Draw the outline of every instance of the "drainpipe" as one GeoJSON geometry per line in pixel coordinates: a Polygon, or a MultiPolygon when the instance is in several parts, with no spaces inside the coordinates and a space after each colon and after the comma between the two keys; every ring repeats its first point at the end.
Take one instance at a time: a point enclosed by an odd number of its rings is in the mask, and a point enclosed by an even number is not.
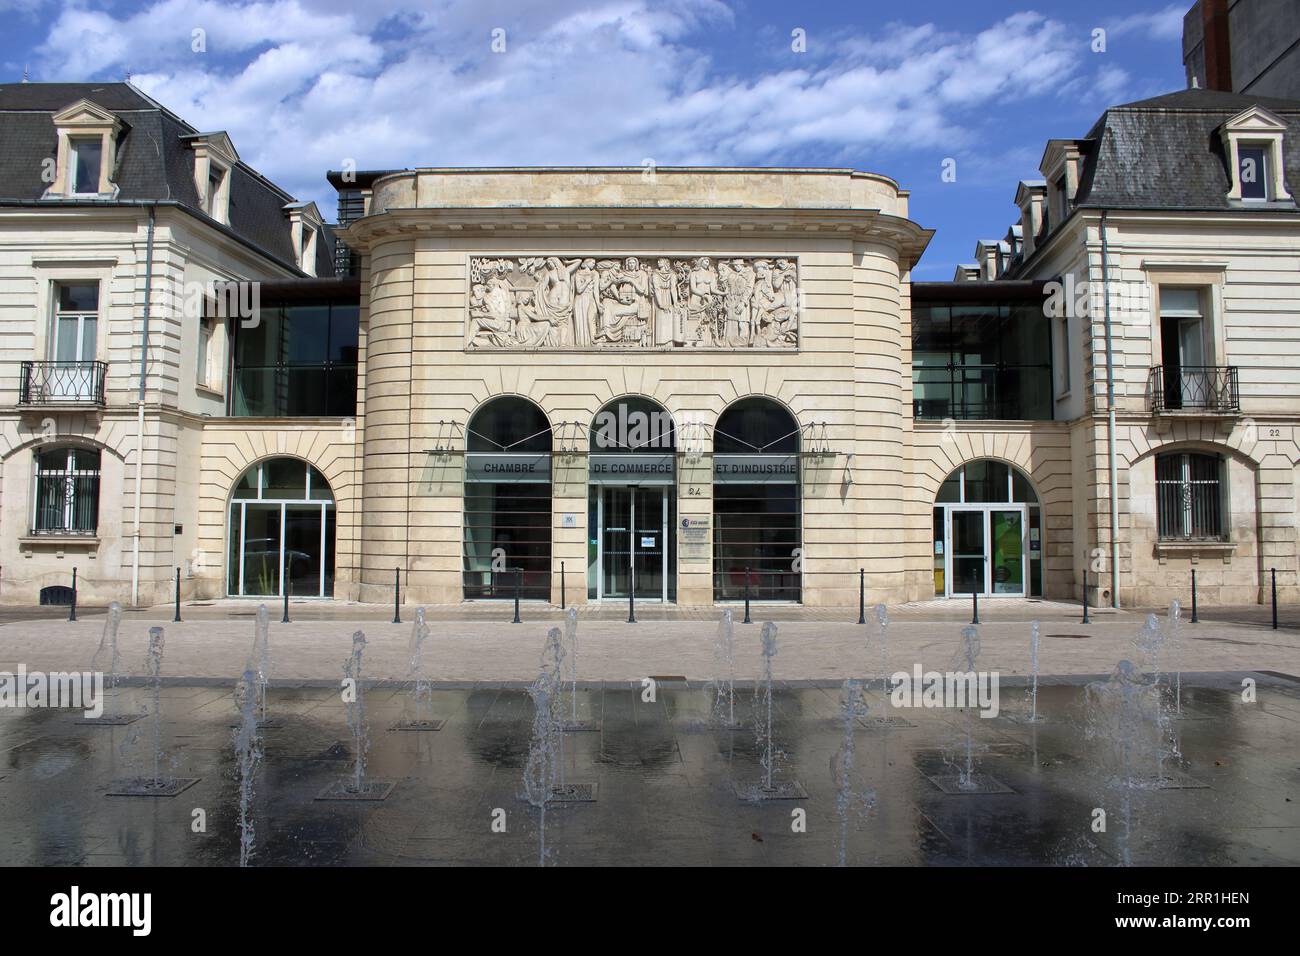
{"type": "Polygon", "coordinates": [[[1112,342],[1111,304],[1109,293],[1109,274],[1108,247],[1106,227],[1107,211],[1102,209],[1100,225],[1103,280],[1107,402],[1108,410],[1107,433],[1109,484],[1112,583],[1111,606],[1116,609],[1120,608],[1118,581],[1119,565],[1119,538],[1118,488],[1116,455],[1116,422],[1114,368],[1112,342]]]}
{"type": "Polygon", "coordinates": [[[134,524],[132,570],[132,587],[131,600],[132,606],[139,606],[139,583],[143,462],[144,426],[144,406],[146,394],[146,378],[151,302],[152,270],[156,207],[149,206],[148,216],[142,340],[137,407],[137,430],[134,505],[134,524]]]}

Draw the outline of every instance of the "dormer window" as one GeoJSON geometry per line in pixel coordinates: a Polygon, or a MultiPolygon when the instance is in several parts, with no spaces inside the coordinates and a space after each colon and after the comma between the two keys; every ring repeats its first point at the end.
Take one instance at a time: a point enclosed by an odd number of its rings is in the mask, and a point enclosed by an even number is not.
{"type": "Polygon", "coordinates": [[[99,195],[103,158],[102,140],[98,138],[79,137],[71,139],[69,147],[71,180],[68,191],[74,195],[99,195]]]}
{"type": "Polygon", "coordinates": [[[1039,167],[1047,186],[1044,201],[1043,219],[1047,230],[1054,229],[1065,222],[1078,195],[1081,175],[1082,152],[1087,140],[1049,140],[1039,167]]]}
{"type": "Polygon", "coordinates": [[[289,217],[291,242],[298,268],[307,275],[316,276],[317,243],[322,224],[322,220],[314,203],[295,203],[285,205],[284,210],[289,217]]]}
{"type": "Polygon", "coordinates": [[[186,137],[194,151],[194,179],[201,211],[222,224],[229,225],[230,185],[232,171],[239,161],[229,136],[223,132],[213,132],[186,137]]]}
{"type": "Polygon", "coordinates": [[[1227,199],[1245,203],[1294,202],[1287,188],[1283,160],[1283,139],[1287,125],[1267,110],[1251,106],[1222,125],[1219,132],[1224,147],[1231,179],[1227,199]]]}
{"type": "Polygon", "coordinates": [[[113,113],[85,98],[54,114],[52,120],[58,136],[54,180],[43,195],[50,199],[66,199],[72,197],[93,197],[111,200],[117,193],[117,186],[112,180],[116,162],[117,142],[125,124],[113,113]]]}

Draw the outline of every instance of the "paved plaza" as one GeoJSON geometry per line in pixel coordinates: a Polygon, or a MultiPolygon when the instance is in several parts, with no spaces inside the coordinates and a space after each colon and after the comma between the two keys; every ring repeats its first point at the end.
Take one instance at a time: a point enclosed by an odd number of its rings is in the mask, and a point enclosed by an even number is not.
{"type": "MultiPolygon", "coordinates": [[[[601,605],[578,608],[581,679],[603,681],[637,681],[646,676],[672,675],[701,681],[713,676],[714,639],[721,616],[729,609],[735,622],[737,678],[754,679],[761,666],[759,634],[762,621],[777,623],[780,652],[773,665],[780,680],[836,680],[880,674],[882,658],[874,608],[867,608],[867,625],[857,625],[858,608],[820,609],[752,606],[752,625],[743,625],[743,607],[686,609],[640,606],[636,624],[626,624],[627,608],[601,605]]],[[[980,602],[981,668],[1012,676],[1029,674],[1031,620],[1041,624],[1040,674],[1071,675],[1108,673],[1119,660],[1134,657],[1133,643],[1147,617],[1144,613],[1094,611],[1084,626],[1078,604],[1014,601],[980,602]]],[[[402,624],[392,624],[393,607],[303,601],[290,607],[291,623],[281,624],[282,606],[268,607],[275,678],[336,680],[358,628],[367,636],[366,674],[375,679],[403,679],[408,672],[408,650],[416,608],[402,608],[402,624]]],[[[430,633],[424,656],[431,679],[445,681],[529,682],[537,676],[539,655],[548,629],[562,624],[564,613],[557,606],[523,605],[520,624],[511,623],[513,607],[508,603],[426,608],[430,633]]],[[[172,607],[123,613],[119,642],[125,674],[143,675],[150,626],[166,630],[166,676],[235,680],[242,670],[252,644],[256,604],[227,601],[182,608],[183,623],[172,623],[172,607]]],[[[1168,667],[1192,671],[1270,671],[1300,675],[1300,630],[1213,621],[1211,611],[1203,624],[1182,624],[1181,638],[1171,645],[1168,667]]],[[[63,619],[11,621],[0,626],[0,669],[89,669],[104,628],[104,610],[81,610],[75,623],[63,619]]],[[[972,611],[969,602],[951,601],[891,607],[884,655],[890,670],[947,666],[972,611]]]]}

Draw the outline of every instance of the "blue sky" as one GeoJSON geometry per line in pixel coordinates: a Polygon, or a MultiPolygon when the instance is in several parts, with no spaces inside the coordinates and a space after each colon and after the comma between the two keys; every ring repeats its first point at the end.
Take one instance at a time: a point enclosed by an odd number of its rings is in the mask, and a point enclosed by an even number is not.
{"type": "Polygon", "coordinates": [[[912,191],[912,218],[939,231],[915,274],[916,279],[948,279],[979,238],[1000,238],[1017,215],[1013,202],[1017,180],[1034,177],[1047,138],[1082,136],[1105,107],[1182,88],[1181,20],[1191,0],[1103,0],[848,2],[725,0],[550,0],[534,3],[493,0],[260,0],[173,0],[100,3],[0,0],[0,62],[6,82],[19,80],[26,66],[35,81],[121,80],[129,71],[134,83],[201,130],[227,129],[244,160],[332,218],[335,203],[323,173],[350,160],[360,169],[442,165],[679,164],[849,166],[889,175],[912,191]],[[943,181],[944,160],[956,160],[956,182],[943,181]],[[1105,52],[1092,50],[1096,29],[1105,30],[1105,52]]]}

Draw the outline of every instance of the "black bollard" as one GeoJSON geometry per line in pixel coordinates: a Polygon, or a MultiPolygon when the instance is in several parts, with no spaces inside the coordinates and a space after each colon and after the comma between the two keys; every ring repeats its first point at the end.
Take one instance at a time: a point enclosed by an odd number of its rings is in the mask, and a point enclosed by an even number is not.
{"type": "Polygon", "coordinates": [[[1196,569],[1191,569],[1191,616],[1190,623],[1194,624],[1198,623],[1197,600],[1196,577],[1196,569]]]}
{"type": "Polygon", "coordinates": [[[1083,616],[1082,623],[1086,624],[1090,623],[1089,614],[1088,581],[1088,572],[1086,566],[1083,570],[1083,616]]]}
{"type": "Polygon", "coordinates": [[[517,566],[516,571],[514,602],[514,615],[512,623],[521,623],[520,610],[520,598],[522,569],[517,566]]]}
{"type": "Polygon", "coordinates": [[[290,623],[289,610],[290,580],[288,574],[284,573],[282,581],[283,601],[283,611],[281,623],[290,623]]]}
{"type": "Polygon", "coordinates": [[[1277,631],[1278,627],[1277,599],[1276,576],[1276,569],[1271,567],[1271,593],[1272,615],[1272,629],[1277,631]]]}
{"type": "Polygon", "coordinates": [[[561,609],[566,610],[565,581],[565,565],[563,561],[561,563],[561,609]]]}
{"type": "Polygon", "coordinates": [[[74,566],[72,577],[72,590],[69,621],[74,623],[76,620],[77,588],[77,570],[74,566]]]}
{"type": "Polygon", "coordinates": [[[980,624],[978,612],[978,583],[973,580],[972,599],[973,612],[972,615],[972,625],[980,624]]]}
{"type": "Polygon", "coordinates": [[[181,622],[181,591],[180,568],[176,567],[176,574],[175,599],[175,607],[174,622],[181,622]]]}
{"type": "Polygon", "coordinates": [[[865,570],[860,568],[860,589],[859,599],[860,610],[858,624],[865,625],[865,570]]]}
{"type": "Polygon", "coordinates": [[[632,567],[629,574],[629,614],[627,623],[632,624],[637,623],[635,616],[634,598],[635,584],[635,569],[632,567]]]}
{"type": "Polygon", "coordinates": [[[401,624],[400,611],[401,602],[400,595],[400,568],[395,568],[395,610],[393,624],[401,624]]]}
{"type": "Polygon", "coordinates": [[[750,605],[750,568],[745,568],[744,615],[743,624],[751,624],[750,605]]]}

